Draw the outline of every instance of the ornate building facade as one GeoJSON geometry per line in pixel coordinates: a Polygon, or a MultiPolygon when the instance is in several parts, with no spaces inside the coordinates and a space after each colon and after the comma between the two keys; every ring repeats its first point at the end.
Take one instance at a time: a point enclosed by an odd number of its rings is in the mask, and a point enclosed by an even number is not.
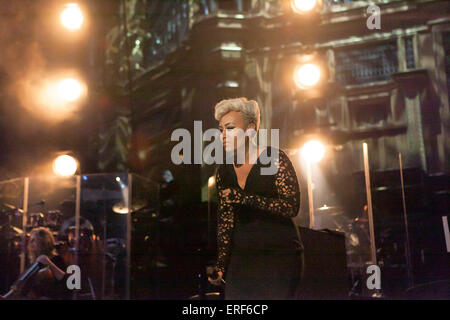
{"type": "MultiPolygon", "coordinates": [[[[222,98],[244,95],[257,100],[262,108],[262,128],[281,128],[281,146],[285,148],[297,148],[299,137],[307,126],[328,126],[331,132],[346,133],[340,157],[353,163],[348,168],[352,171],[362,170],[362,161],[358,155],[361,151],[360,140],[368,139],[373,170],[398,169],[397,155],[400,151],[405,159],[404,167],[419,167],[426,173],[449,172],[449,128],[448,62],[449,40],[448,21],[444,15],[449,5],[444,1],[379,1],[381,29],[370,29],[366,26],[368,2],[364,1],[326,1],[316,16],[310,17],[292,14],[283,1],[124,1],[118,8],[117,24],[106,35],[105,87],[121,89],[123,96],[133,92],[127,107],[134,113],[133,132],[124,130],[120,141],[131,134],[136,143],[148,144],[143,148],[138,146],[115,162],[132,160],[138,163],[156,164],[157,145],[166,143],[167,139],[155,136],[196,119],[213,126],[211,111],[215,102],[222,98]],[[319,52],[325,58],[329,68],[330,81],[337,85],[325,102],[314,106],[312,117],[302,115],[312,111],[302,108],[302,103],[293,93],[293,82],[285,76],[292,73],[291,59],[308,51],[319,52]],[[149,143],[148,138],[156,139],[158,143],[149,143]]],[[[116,137],[126,122],[121,115],[115,119],[116,137]]],[[[100,166],[105,167],[109,160],[103,159],[100,166]]],[[[105,142],[113,138],[105,134],[105,142]]]]}
{"type": "MultiPolygon", "coordinates": [[[[172,165],[170,155],[174,142],[170,142],[171,132],[178,127],[193,130],[193,120],[201,120],[204,130],[216,126],[212,108],[221,99],[242,96],[257,100],[261,107],[261,128],[280,129],[280,147],[289,151],[293,158],[307,137],[316,136],[327,142],[328,154],[320,167],[328,191],[314,190],[318,205],[329,204],[342,206],[350,218],[358,217],[365,203],[363,172],[362,141],[368,144],[373,183],[374,213],[379,233],[388,224],[394,231],[403,228],[399,170],[399,153],[401,153],[405,172],[406,196],[413,234],[432,234],[441,216],[449,213],[450,131],[450,2],[435,0],[397,1],[352,1],[324,0],[319,10],[307,15],[297,15],[290,10],[289,1],[276,0],[220,1],[211,0],[165,1],[127,0],[117,5],[115,21],[106,36],[106,60],[103,87],[114,93],[115,111],[100,136],[101,150],[100,169],[105,170],[128,168],[148,176],[154,167],[171,168],[186,187],[184,191],[189,202],[198,202],[207,200],[207,180],[215,168],[204,165],[172,165]],[[327,67],[329,76],[327,87],[319,100],[307,101],[299,96],[292,77],[295,59],[312,53],[322,58],[327,67]],[[380,28],[369,28],[368,21],[373,13],[368,9],[373,3],[379,7],[380,28]]],[[[424,278],[433,276],[423,270],[442,259],[431,255],[432,248],[423,241],[412,240],[416,270],[424,278]]],[[[303,202],[298,224],[306,224],[307,201],[303,191],[303,202]]],[[[404,235],[402,230],[399,236],[389,239],[404,247],[404,235]]],[[[296,164],[303,185],[303,166],[296,164]]],[[[382,246],[382,236],[377,239],[378,247],[382,246]]]]}

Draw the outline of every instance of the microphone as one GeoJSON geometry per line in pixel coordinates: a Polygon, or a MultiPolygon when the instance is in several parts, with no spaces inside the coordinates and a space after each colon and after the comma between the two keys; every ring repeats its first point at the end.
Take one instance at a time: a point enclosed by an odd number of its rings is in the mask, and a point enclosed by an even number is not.
{"type": "MultiPolygon", "coordinates": [[[[206,272],[207,276],[213,280],[215,280],[219,277],[218,272],[215,267],[209,266],[206,268],[206,272]]],[[[222,277],[221,282],[225,284],[226,283],[224,279],[222,277]]]]}
{"type": "Polygon", "coordinates": [[[218,278],[218,274],[217,270],[213,267],[212,266],[208,266],[206,269],[206,272],[207,276],[214,280],[218,278]]]}

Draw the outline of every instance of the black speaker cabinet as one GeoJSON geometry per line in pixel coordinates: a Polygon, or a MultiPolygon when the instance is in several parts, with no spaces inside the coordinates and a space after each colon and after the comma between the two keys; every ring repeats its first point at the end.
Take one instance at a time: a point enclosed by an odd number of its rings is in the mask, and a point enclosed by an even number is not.
{"type": "Polygon", "coordinates": [[[348,295],[350,290],[350,283],[347,270],[347,264],[345,242],[345,234],[339,232],[324,230],[319,231],[301,227],[299,227],[300,236],[304,246],[304,265],[303,276],[299,294],[299,299],[348,299],[348,295]]]}

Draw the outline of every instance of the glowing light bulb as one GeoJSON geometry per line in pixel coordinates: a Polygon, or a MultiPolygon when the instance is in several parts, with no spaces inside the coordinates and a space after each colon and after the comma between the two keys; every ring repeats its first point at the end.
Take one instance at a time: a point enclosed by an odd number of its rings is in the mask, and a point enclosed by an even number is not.
{"type": "Polygon", "coordinates": [[[214,185],[215,181],[215,177],[214,176],[210,176],[212,177],[209,177],[208,182],[208,184],[210,187],[214,185]]]}
{"type": "Polygon", "coordinates": [[[72,157],[68,155],[62,155],[57,157],[54,161],[53,166],[53,170],[55,174],[62,176],[70,176],[74,175],[77,170],[78,164],[77,166],[77,161],[72,157]]]}
{"type": "Polygon", "coordinates": [[[81,28],[84,19],[81,10],[77,4],[73,3],[67,5],[65,9],[61,12],[60,19],[61,22],[63,26],[70,30],[76,30],[81,28]]]}
{"type": "Polygon", "coordinates": [[[82,87],[79,81],[76,80],[71,78],[67,78],[60,81],[57,88],[58,88],[58,94],[60,98],[61,99],[65,101],[70,102],[77,100],[81,95],[82,93],[82,87]]]}
{"type": "Polygon", "coordinates": [[[312,63],[307,63],[309,64],[304,64],[296,68],[294,75],[294,80],[296,84],[299,88],[305,89],[310,88],[316,85],[319,81],[321,77],[321,72],[320,68],[316,65],[312,63]]]}
{"type": "Polygon", "coordinates": [[[303,13],[311,10],[316,6],[317,2],[317,0],[291,0],[291,6],[295,12],[299,13],[303,13]]]}
{"type": "Polygon", "coordinates": [[[313,162],[317,162],[321,160],[324,156],[325,152],[325,148],[324,145],[320,142],[316,140],[309,140],[302,148],[302,156],[306,158],[309,161],[313,162]]]}

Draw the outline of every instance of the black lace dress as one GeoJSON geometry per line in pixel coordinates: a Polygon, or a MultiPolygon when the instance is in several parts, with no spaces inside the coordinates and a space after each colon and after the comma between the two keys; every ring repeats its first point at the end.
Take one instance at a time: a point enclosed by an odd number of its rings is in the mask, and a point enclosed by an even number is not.
{"type": "Polygon", "coordinates": [[[278,150],[279,156],[276,163],[278,170],[276,174],[270,175],[261,174],[261,169],[271,165],[262,163],[260,156],[249,172],[244,189],[240,187],[232,164],[224,164],[219,167],[216,174],[216,183],[219,193],[218,220],[217,233],[218,249],[217,270],[224,272],[226,299],[294,299],[296,295],[302,270],[302,255],[303,247],[298,235],[298,231],[291,218],[295,217],[299,211],[300,201],[300,189],[295,171],[287,155],[281,150],[269,147],[262,153],[268,156],[274,150],[278,150]],[[231,189],[230,196],[233,204],[225,202],[220,195],[220,190],[231,189]]]}

